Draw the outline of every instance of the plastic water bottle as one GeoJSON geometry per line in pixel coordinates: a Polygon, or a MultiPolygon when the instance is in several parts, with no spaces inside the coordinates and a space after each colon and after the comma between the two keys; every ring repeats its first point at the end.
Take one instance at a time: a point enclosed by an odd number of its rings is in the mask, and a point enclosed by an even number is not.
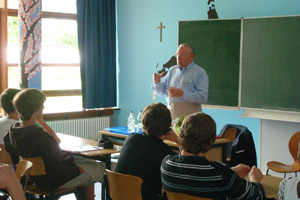
{"type": "Polygon", "coordinates": [[[142,111],[139,111],[139,113],[137,117],[137,131],[135,132],[141,133],[143,129],[142,120],[142,111]]]}
{"type": "Polygon", "coordinates": [[[133,111],[131,111],[129,116],[128,119],[128,125],[127,123],[128,128],[128,132],[131,133],[135,132],[135,119],[133,111]]]}

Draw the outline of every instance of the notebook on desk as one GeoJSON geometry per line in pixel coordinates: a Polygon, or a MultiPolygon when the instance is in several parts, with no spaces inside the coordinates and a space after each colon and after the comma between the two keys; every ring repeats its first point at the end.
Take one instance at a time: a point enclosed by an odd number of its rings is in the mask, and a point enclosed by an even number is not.
{"type": "Polygon", "coordinates": [[[94,146],[90,145],[83,145],[79,146],[75,146],[73,147],[62,148],[63,151],[71,152],[72,153],[76,153],[85,152],[99,150],[103,149],[103,147],[94,146]]]}

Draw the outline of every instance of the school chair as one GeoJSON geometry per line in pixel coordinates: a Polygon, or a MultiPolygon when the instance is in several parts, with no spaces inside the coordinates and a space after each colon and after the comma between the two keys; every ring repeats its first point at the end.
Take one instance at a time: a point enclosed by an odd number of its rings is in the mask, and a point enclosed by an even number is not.
{"type": "Polygon", "coordinates": [[[23,185],[23,189],[25,193],[26,192],[27,182],[28,184],[28,179],[30,172],[32,168],[32,163],[30,161],[26,160],[20,160],[17,165],[15,172],[18,179],[21,183],[23,185]]]}
{"type": "Polygon", "coordinates": [[[295,176],[297,177],[297,172],[300,171],[300,167],[298,153],[299,149],[298,148],[300,140],[300,131],[299,131],[292,135],[292,136],[289,141],[288,148],[289,146],[289,151],[294,160],[294,163],[290,165],[286,164],[276,161],[271,161],[267,163],[267,167],[268,167],[266,174],[268,174],[270,169],[277,172],[282,173],[284,173],[284,178],[286,177],[286,173],[290,173],[295,172],[295,176]]]}
{"type": "Polygon", "coordinates": [[[167,196],[167,199],[170,200],[213,200],[210,198],[198,197],[182,193],[168,191],[164,189],[163,188],[163,192],[165,192],[167,196]]]}
{"type": "Polygon", "coordinates": [[[237,133],[237,129],[233,127],[228,127],[223,133],[222,138],[225,138],[230,140],[230,144],[228,145],[231,145],[227,147],[227,153],[226,162],[229,163],[230,163],[231,155],[231,148],[232,144],[234,141],[236,137],[237,133]]]}
{"type": "MultiPolygon", "coordinates": [[[[232,144],[231,148],[230,157],[230,161],[229,163],[230,167],[236,166],[237,165],[241,163],[248,165],[251,167],[253,166],[257,166],[257,159],[254,141],[253,138],[251,131],[245,126],[241,125],[231,124],[226,124],[222,129],[220,132],[219,136],[223,137],[223,134],[227,132],[227,129],[232,128],[236,129],[236,135],[232,144]]],[[[233,129],[232,131],[233,133],[227,134],[232,136],[229,137],[233,138],[234,133],[233,129]]]]}
{"type": "MultiPolygon", "coordinates": [[[[49,199],[58,199],[58,197],[68,194],[75,193],[77,192],[77,188],[68,188],[58,189],[60,188],[55,189],[51,189],[47,190],[42,188],[40,188],[36,185],[27,185],[26,189],[26,193],[29,194],[29,200],[33,194],[34,195],[44,196],[49,199]]],[[[39,176],[46,175],[46,173],[43,159],[41,158],[43,157],[33,157],[31,158],[24,158],[24,160],[28,160],[28,161],[32,162],[32,168],[30,172],[30,176],[39,176]]]]}
{"type": "Polygon", "coordinates": [[[105,175],[107,179],[107,186],[106,186],[109,196],[112,200],[142,200],[141,187],[143,181],[140,177],[124,174],[111,171],[106,169],[106,173],[105,175]]]}
{"type": "Polygon", "coordinates": [[[0,162],[3,163],[10,164],[11,166],[12,162],[10,155],[6,150],[4,144],[0,144],[0,162]]]}

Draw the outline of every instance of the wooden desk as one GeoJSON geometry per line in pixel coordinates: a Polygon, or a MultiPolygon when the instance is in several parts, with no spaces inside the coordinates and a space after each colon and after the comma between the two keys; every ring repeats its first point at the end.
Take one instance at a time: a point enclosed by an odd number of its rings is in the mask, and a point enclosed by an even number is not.
{"type": "MultiPolygon", "coordinates": [[[[208,160],[213,161],[221,161],[225,163],[226,163],[226,158],[227,156],[226,151],[228,147],[228,145],[231,141],[228,139],[223,138],[219,138],[218,140],[217,138],[213,146],[205,155],[208,160]]],[[[101,134],[102,138],[108,137],[112,139],[113,140],[117,141],[117,143],[119,143],[123,141],[127,138],[128,135],[117,133],[110,132],[109,130],[102,130],[98,133],[101,134]]],[[[164,141],[164,142],[171,147],[176,151],[178,151],[179,150],[178,145],[174,142],[167,140],[164,141]]]]}
{"type": "MultiPolygon", "coordinates": [[[[273,176],[267,175],[263,175],[263,179],[262,179],[261,183],[265,191],[265,193],[267,198],[274,198],[278,199],[279,186],[281,181],[284,179],[282,178],[281,178],[273,176]]],[[[247,180],[249,181],[249,179],[247,176],[246,179],[247,180]]]]}
{"type": "MultiPolygon", "coordinates": [[[[111,154],[120,152],[118,149],[117,151],[115,146],[114,149],[103,149],[90,151],[86,152],[74,153],[75,154],[85,157],[97,160],[99,160],[106,163],[106,169],[112,170],[111,169],[111,154]]],[[[97,146],[97,141],[81,138],[60,133],[57,133],[57,134],[61,141],[60,146],[61,149],[70,147],[74,147],[78,146],[87,145],[97,146]]],[[[101,186],[102,186],[101,195],[102,195],[102,199],[105,199],[105,184],[102,183],[101,186]]]]}
{"type": "MultiPolygon", "coordinates": [[[[111,154],[118,153],[121,151],[117,150],[116,151],[116,147],[113,149],[103,149],[85,152],[75,153],[73,154],[77,154],[81,156],[97,160],[100,160],[106,163],[106,168],[110,170],[111,168],[111,154]]],[[[60,133],[57,133],[57,134],[61,141],[60,146],[61,149],[70,147],[74,147],[84,145],[88,145],[97,146],[97,141],[81,138],[64,134],[60,133]]]]}

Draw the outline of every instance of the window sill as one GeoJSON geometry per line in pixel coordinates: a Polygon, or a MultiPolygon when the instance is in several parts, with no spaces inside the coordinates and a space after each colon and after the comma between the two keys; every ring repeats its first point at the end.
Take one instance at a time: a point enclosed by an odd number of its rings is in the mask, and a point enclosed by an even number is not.
{"type": "Polygon", "coordinates": [[[44,113],[43,116],[44,120],[48,121],[51,120],[60,120],[65,119],[63,120],[70,119],[85,118],[89,117],[93,117],[106,116],[113,115],[115,110],[120,110],[120,108],[112,107],[107,108],[91,109],[79,111],[64,112],[58,113],[44,113]]]}

